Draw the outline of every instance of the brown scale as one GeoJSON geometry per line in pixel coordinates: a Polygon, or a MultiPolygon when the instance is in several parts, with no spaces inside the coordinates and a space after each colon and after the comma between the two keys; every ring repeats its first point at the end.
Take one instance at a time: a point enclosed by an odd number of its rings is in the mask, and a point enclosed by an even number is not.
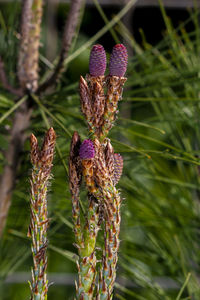
{"type": "Polygon", "coordinates": [[[86,118],[89,127],[89,131],[93,134],[97,136],[99,136],[101,125],[102,127],[105,104],[105,98],[104,91],[105,77],[103,76],[94,77],[88,74],[87,73],[86,80],[81,76],[80,79],[80,85],[79,83],[80,91],[81,109],[86,118]]]}
{"type": "Polygon", "coordinates": [[[92,194],[96,192],[96,185],[94,180],[93,171],[94,162],[93,159],[87,159],[83,160],[82,161],[82,170],[85,181],[85,182],[90,193],[92,193],[92,194]]]}
{"type": "Polygon", "coordinates": [[[44,142],[42,148],[41,154],[40,161],[44,167],[51,167],[52,162],[53,158],[54,150],[55,137],[56,139],[55,133],[51,128],[48,132],[48,133],[45,137],[44,142]]]}
{"type": "Polygon", "coordinates": [[[31,153],[30,158],[31,156],[31,162],[33,165],[37,165],[38,161],[39,161],[40,153],[40,152],[37,139],[32,133],[30,139],[31,149],[31,153]]]}
{"type": "Polygon", "coordinates": [[[99,131],[103,121],[103,117],[105,106],[105,100],[104,89],[105,77],[103,76],[96,77],[88,76],[87,77],[90,84],[91,94],[92,100],[91,100],[93,111],[93,116],[92,121],[94,128],[95,126],[97,136],[99,135],[99,131]]]}
{"type": "Polygon", "coordinates": [[[100,134],[100,139],[103,141],[106,137],[110,129],[112,128],[114,120],[116,119],[116,117],[119,99],[120,101],[123,89],[122,88],[127,79],[125,77],[109,76],[108,75],[106,82],[107,87],[107,91],[105,105],[104,116],[100,134]]]}
{"type": "Polygon", "coordinates": [[[95,167],[94,176],[98,186],[102,188],[111,181],[106,165],[105,158],[105,156],[102,145],[100,143],[97,139],[94,140],[95,156],[95,167]]]}
{"type": "Polygon", "coordinates": [[[80,96],[81,108],[82,112],[86,118],[86,119],[88,123],[91,122],[92,116],[92,109],[91,102],[90,91],[87,83],[85,79],[81,76],[80,75],[79,90],[80,96]]]}
{"type": "Polygon", "coordinates": [[[113,178],[114,174],[114,150],[111,144],[109,139],[108,138],[107,143],[105,149],[105,160],[107,169],[109,173],[110,178],[113,178]]]}
{"type": "Polygon", "coordinates": [[[46,251],[47,247],[47,243],[45,243],[45,245],[41,247],[37,253],[36,253],[35,257],[37,261],[37,263],[40,263],[41,260],[45,260],[46,251]]]}
{"type": "Polygon", "coordinates": [[[98,226],[100,227],[104,219],[104,207],[102,201],[99,203],[99,217],[98,226]]]}

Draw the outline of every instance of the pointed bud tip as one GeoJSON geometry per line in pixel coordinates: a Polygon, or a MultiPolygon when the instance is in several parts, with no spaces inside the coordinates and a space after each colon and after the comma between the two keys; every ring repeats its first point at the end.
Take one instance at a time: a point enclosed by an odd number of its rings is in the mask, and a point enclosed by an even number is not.
{"type": "Polygon", "coordinates": [[[52,126],[51,128],[48,128],[50,129],[46,132],[46,136],[47,136],[52,140],[56,139],[56,134],[52,126]]]}
{"type": "Polygon", "coordinates": [[[103,76],[105,72],[106,68],[106,54],[104,49],[102,45],[98,44],[93,46],[90,54],[89,65],[89,71],[90,75],[95,77],[99,76],[103,76]]]}
{"type": "Polygon", "coordinates": [[[37,141],[37,139],[33,133],[32,133],[30,137],[30,140],[33,141],[37,141]]]}
{"type": "Polygon", "coordinates": [[[30,142],[31,148],[37,147],[38,145],[38,141],[35,135],[32,133],[30,137],[30,142]]]}
{"type": "Polygon", "coordinates": [[[80,147],[80,149],[79,154],[81,159],[90,159],[94,158],[95,154],[95,151],[94,146],[92,141],[88,139],[87,139],[85,140],[84,140],[80,147]]]}
{"type": "Polygon", "coordinates": [[[79,140],[80,142],[80,137],[77,131],[76,130],[73,134],[72,139],[76,144],[79,140]]]}
{"type": "Polygon", "coordinates": [[[109,73],[112,77],[113,76],[123,77],[127,69],[128,57],[128,55],[126,47],[122,44],[118,44],[113,47],[110,59],[109,69],[109,73]]]}

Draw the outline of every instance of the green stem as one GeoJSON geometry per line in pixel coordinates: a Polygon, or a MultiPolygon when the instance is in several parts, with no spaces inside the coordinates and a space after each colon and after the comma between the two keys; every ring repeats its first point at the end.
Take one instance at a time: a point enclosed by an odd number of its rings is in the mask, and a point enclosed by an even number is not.
{"type": "Polygon", "coordinates": [[[46,258],[47,236],[47,228],[48,224],[47,211],[47,204],[46,197],[47,185],[47,181],[44,182],[42,179],[42,173],[40,168],[33,166],[32,176],[31,183],[32,187],[31,202],[31,217],[30,234],[32,238],[32,250],[34,266],[32,270],[31,300],[46,300],[47,298],[48,282],[46,278],[47,256],[46,258]]]}
{"type": "Polygon", "coordinates": [[[31,161],[33,166],[32,171],[30,183],[31,183],[31,197],[30,201],[31,215],[30,227],[29,225],[28,235],[32,240],[32,247],[31,247],[33,258],[32,279],[32,283],[30,283],[31,293],[31,300],[47,300],[48,283],[46,270],[47,268],[47,253],[46,255],[48,239],[47,238],[47,231],[49,224],[48,214],[47,207],[47,196],[46,198],[47,191],[48,181],[50,177],[54,153],[56,135],[52,127],[47,132],[44,139],[43,145],[41,150],[39,149],[38,144],[36,137],[32,134],[30,139],[31,145],[31,161]]]}
{"type": "Polygon", "coordinates": [[[120,223],[121,219],[120,214],[121,199],[117,190],[114,186],[109,185],[103,189],[103,199],[106,213],[105,220],[105,232],[104,236],[105,240],[105,247],[103,253],[101,272],[102,276],[100,277],[99,284],[99,299],[101,300],[112,299],[113,295],[113,291],[116,275],[116,268],[118,257],[119,239],[120,227],[120,223]]]}
{"type": "Polygon", "coordinates": [[[98,224],[99,217],[98,204],[95,199],[91,197],[88,209],[88,215],[87,213],[86,223],[83,230],[84,242],[84,247],[79,249],[79,262],[78,266],[79,274],[79,284],[77,294],[77,299],[84,300],[94,300],[94,294],[96,274],[96,256],[95,251],[97,234],[99,229],[98,224]]]}

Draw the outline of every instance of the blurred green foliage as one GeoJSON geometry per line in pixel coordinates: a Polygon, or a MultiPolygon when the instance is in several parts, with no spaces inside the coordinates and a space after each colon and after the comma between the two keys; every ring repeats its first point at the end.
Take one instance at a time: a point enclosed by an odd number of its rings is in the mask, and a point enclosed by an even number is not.
{"type": "MultiPolygon", "coordinates": [[[[134,56],[130,57],[127,75],[128,79],[116,126],[111,131],[111,137],[116,152],[120,152],[124,159],[124,174],[119,183],[123,200],[121,239],[118,268],[119,283],[117,283],[114,299],[167,300],[200,299],[199,277],[200,253],[199,249],[200,199],[199,159],[200,137],[200,96],[199,91],[200,83],[200,41],[199,10],[192,11],[189,20],[174,29],[161,4],[161,10],[166,26],[166,30],[162,41],[154,47],[149,44],[142,32],[143,44],[139,46],[120,20],[114,29],[115,33],[127,42],[134,52],[134,56]],[[194,23],[194,31],[189,33],[184,29],[188,22],[194,23]],[[169,279],[173,279],[173,289],[169,285],[169,279]]],[[[52,124],[57,134],[57,148],[53,170],[53,176],[48,198],[51,223],[49,231],[49,259],[48,274],[55,273],[76,274],[76,266],[73,261],[73,255],[76,251],[73,245],[74,240],[71,224],[71,207],[67,173],[70,137],[74,130],[78,130],[82,138],[86,138],[86,128],[80,110],[77,78],[87,68],[89,48],[84,53],[70,63],[69,71],[63,80],[52,94],[43,97],[35,106],[31,126],[28,135],[32,132],[38,137],[42,137],[47,127],[52,124]]],[[[5,234],[0,244],[0,299],[5,300],[29,299],[29,284],[11,284],[4,281],[8,275],[18,272],[29,272],[32,264],[30,242],[26,237],[29,220],[29,182],[28,177],[30,168],[29,155],[29,140],[26,141],[13,197],[5,234]]],[[[0,15],[0,50],[5,60],[9,78],[13,83],[15,72],[15,61],[17,41],[14,24],[19,16],[19,7],[15,5],[8,17],[5,8],[0,15]]],[[[3,152],[7,149],[10,125],[12,127],[12,114],[1,123],[0,134],[0,172],[5,162],[3,152]]],[[[53,285],[49,289],[49,299],[73,299],[74,287],[70,285],[53,285]]],[[[0,112],[3,117],[14,104],[14,98],[1,88],[0,101],[0,112]]],[[[76,48],[83,44],[87,37],[80,35],[76,44],[76,48]]],[[[41,69],[45,67],[41,61],[41,69]]]]}

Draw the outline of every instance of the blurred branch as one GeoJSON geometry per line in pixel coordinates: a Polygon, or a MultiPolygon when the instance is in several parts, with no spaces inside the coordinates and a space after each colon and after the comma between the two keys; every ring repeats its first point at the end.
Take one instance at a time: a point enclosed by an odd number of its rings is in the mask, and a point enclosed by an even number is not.
{"type": "Polygon", "coordinates": [[[26,137],[25,132],[29,124],[32,110],[28,105],[28,103],[26,100],[16,112],[14,118],[10,135],[10,140],[8,148],[5,154],[5,158],[6,164],[5,164],[3,172],[1,176],[0,185],[0,192],[1,190],[0,197],[0,237],[2,235],[11,202],[11,198],[13,190],[15,183],[17,170],[18,168],[20,155],[23,149],[24,142],[26,137]]]}
{"type": "MultiPolygon", "coordinates": [[[[22,89],[16,90],[9,85],[4,68],[3,62],[0,57],[0,79],[4,88],[16,95],[22,96],[36,89],[38,76],[38,69],[39,41],[42,12],[42,0],[37,1],[35,0],[34,4],[29,0],[23,0],[23,4],[21,18],[21,28],[20,32],[21,40],[20,51],[18,65],[18,76],[22,89]]],[[[8,148],[5,154],[5,160],[6,162],[1,176],[0,189],[0,237],[2,235],[5,225],[11,201],[12,194],[16,179],[17,170],[19,165],[20,157],[26,137],[25,132],[29,125],[32,112],[32,104],[30,103],[31,97],[28,97],[27,101],[22,103],[14,115],[8,148]]],[[[70,11],[65,26],[62,47],[60,57],[57,65],[51,77],[40,87],[40,91],[44,91],[56,82],[64,70],[64,61],[68,54],[77,26],[81,8],[84,0],[75,0],[71,2],[70,11]]]]}
{"type": "Polygon", "coordinates": [[[17,96],[21,97],[22,95],[22,90],[20,89],[16,89],[11,86],[8,81],[5,70],[3,61],[1,57],[0,58],[0,81],[2,84],[3,88],[10,92],[11,93],[17,96]]]}
{"type": "MultiPolygon", "coordinates": [[[[42,11],[43,0],[23,0],[23,4],[21,16],[21,23],[20,34],[21,38],[19,55],[18,60],[18,77],[21,87],[20,92],[20,96],[30,93],[27,91],[35,91],[38,79],[38,67],[39,47],[42,11]]],[[[0,187],[0,237],[1,237],[5,226],[8,213],[11,202],[12,193],[15,185],[17,171],[19,165],[20,157],[26,137],[25,132],[29,125],[32,112],[32,106],[30,102],[31,97],[28,97],[27,101],[22,103],[22,104],[16,112],[12,124],[12,128],[10,134],[10,138],[8,148],[5,154],[5,160],[6,162],[1,176],[0,187]]],[[[9,86],[4,69],[2,59],[0,62],[0,74],[4,87],[5,87],[12,92],[13,88],[9,86]]]]}
{"type": "MultiPolygon", "coordinates": [[[[198,8],[200,5],[200,1],[198,0],[196,0],[196,4],[194,0],[163,0],[163,5],[168,8],[181,8],[185,9],[191,7],[195,7],[195,4],[198,8]]],[[[137,7],[159,6],[158,1],[159,0],[138,0],[136,4],[134,5],[137,7]]],[[[116,6],[120,6],[122,5],[124,0],[99,0],[99,4],[103,6],[112,6],[112,5],[116,6]]],[[[94,0],[87,0],[86,3],[88,5],[94,5],[94,0]]],[[[14,2],[14,0],[0,0],[0,3],[14,2]]],[[[69,0],[59,0],[62,3],[68,3],[71,1],[69,0]]],[[[53,0],[51,1],[56,2],[57,0],[53,0]]],[[[126,0],[127,2],[130,0],[126,0]]],[[[18,0],[19,2],[21,1],[19,0],[18,0]]]]}
{"type": "Polygon", "coordinates": [[[43,92],[49,87],[55,84],[59,79],[61,75],[66,69],[65,65],[64,67],[64,62],[69,52],[73,37],[74,37],[76,30],[80,14],[81,8],[84,2],[84,0],[75,0],[71,1],[70,9],[68,15],[65,25],[63,38],[62,47],[58,62],[52,75],[38,88],[38,93],[43,92]]]}
{"type": "Polygon", "coordinates": [[[48,0],[47,4],[46,15],[46,22],[47,26],[46,35],[46,58],[48,61],[52,61],[55,57],[57,52],[58,38],[58,29],[56,23],[56,16],[59,0],[48,0]]]}
{"type": "Polygon", "coordinates": [[[38,65],[39,55],[40,37],[42,16],[43,14],[43,0],[23,0],[23,4],[21,18],[20,39],[20,43],[18,61],[18,77],[20,84],[21,88],[25,91],[29,91],[34,92],[38,89],[38,83],[39,73],[38,75],[39,67],[38,65]]]}

